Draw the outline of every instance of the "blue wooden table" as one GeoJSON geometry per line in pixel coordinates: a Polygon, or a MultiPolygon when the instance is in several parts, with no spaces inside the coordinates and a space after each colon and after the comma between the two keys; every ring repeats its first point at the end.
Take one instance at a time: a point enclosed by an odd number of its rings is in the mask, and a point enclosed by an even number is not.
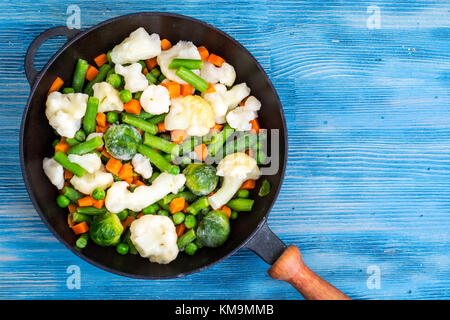
{"type": "MultiPolygon", "coordinates": [[[[287,284],[273,280],[265,273],[269,266],[249,251],[243,249],[227,260],[201,273],[175,280],[157,281],[134,280],[110,274],[88,264],[75,256],[56,240],[41,221],[29,199],[21,176],[18,147],[20,120],[30,90],[23,69],[24,54],[33,38],[49,27],[77,23],[72,16],[79,8],[81,29],[85,29],[106,19],[133,12],[146,11],[166,11],[184,14],[206,21],[228,33],[247,47],[267,71],[282,100],[289,131],[289,158],[285,181],[268,223],[284,242],[298,245],[311,268],[353,298],[368,299],[433,299],[450,298],[450,34],[450,6],[447,1],[244,1],[182,1],[127,1],[117,2],[104,0],[68,2],[43,0],[27,1],[4,1],[0,3],[0,155],[0,298],[103,299],[298,299],[300,295],[287,284]],[[81,288],[66,286],[72,268],[80,268],[81,288]]],[[[65,41],[57,38],[47,42],[38,53],[39,68],[65,41]]]]}

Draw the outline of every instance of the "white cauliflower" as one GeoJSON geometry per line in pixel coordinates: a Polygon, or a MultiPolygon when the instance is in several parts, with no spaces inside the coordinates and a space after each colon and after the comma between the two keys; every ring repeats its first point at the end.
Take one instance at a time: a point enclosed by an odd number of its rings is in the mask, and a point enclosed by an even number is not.
{"type": "Polygon", "coordinates": [[[115,73],[123,76],[124,78],[125,84],[124,88],[128,90],[133,93],[143,91],[147,88],[149,84],[147,79],[142,72],[142,65],[137,62],[125,67],[119,64],[116,64],[115,69],[115,73]]]}
{"type": "Polygon", "coordinates": [[[210,204],[213,209],[218,209],[227,203],[239,189],[244,181],[251,179],[258,179],[261,174],[257,164],[256,160],[244,153],[240,152],[238,153],[230,154],[221,160],[217,168],[217,175],[224,177],[221,188],[214,194],[208,198],[210,204]]]}
{"type": "Polygon", "coordinates": [[[241,83],[239,84],[234,86],[229,90],[226,92],[224,98],[229,110],[231,110],[238,106],[240,102],[250,94],[250,89],[247,85],[246,83],[241,83]]]}
{"type": "Polygon", "coordinates": [[[74,188],[84,194],[88,195],[92,193],[94,189],[99,188],[104,190],[112,184],[114,180],[112,174],[105,171],[102,165],[99,170],[93,173],[85,173],[82,177],[78,177],[75,175],[71,178],[70,182],[74,188]]]}
{"type": "Polygon", "coordinates": [[[102,138],[103,138],[103,133],[99,132],[94,132],[90,134],[86,137],[86,141],[90,140],[98,136],[102,138]]]}
{"type": "MultiPolygon", "coordinates": [[[[157,56],[157,61],[163,75],[168,79],[183,84],[188,84],[176,75],[176,69],[169,69],[168,67],[172,60],[176,58],[192,59],[196,59],[200,60],[201,58],[196,46],[192,42],[184,41],[179,41],[176,45],[169,49],[161,52],[161,54],[157,56]]],[[[199,76],[200,70],[190,70],[199,76]]]]}
{"type": "Polygon", "coordinates": [[[100,157],[95,153],[86,153],[88,154],[78,155],[72,154],[68,155],[68,159],[72,162],[77,164],[86,170],[87,172],[92,174],[100,169],[102,164],[100,157]]]}
{"type": "Polygon", "coordinates": [[[208,62],[204,62],[202,68],[200,72],[200,76],[206,81],[213,84],[220,83],[225,85],[229,87],[233,85],[236,78],[236,73],[234,67],[226,62],[223,63],[221,67],[217,67],[213,64],[208,62]]]}
{"type": "Polygon", "coordinates": [[[184,184],[186,180],[185,176],[183,174],[173,175],[163,172],[154,180],[151,186],[139,186],[132,193],[128,189],[128,183],[124,181],[115,182],[107,192],[105,200],[105,206],[110,212],[117,213],[125,209],[128,209],[137,212],[161,199],[169,193],[176,193],[184,184]]]}
{"type": "Polygon", "coordinates": [[[111,58],[114,64],[120,64],[133,63],[142,60],[153,58],[161,53],[161,43],[159,35],[155,34],[149,35],[144,28],[141,27],[134,31],[118,45],[115,46],[111,52],[111,58]]]}
{"type": "Polygon", "coordinates": [[[156,115],[167,113],[169,110],[170,102],[171,104],[169,93],[166,87],[159,85],[149,85],[143,92],[140,98],[140,102],[144,110],[149,113],[156,115]]]}
{"type": "Polygon", "coordinates": [[[178,256],[177,236],[175,227],[171,219],[165,216],[155,215],[144,215],[144,216],[132,222],[130,229],[130,238],[136,249],[142,257],[147,258],[152,262],[155,262],[161,264],[167,264],[174,260],[178,256]]]}
{"type": "Polygon", "coordinates": [[[249,96],[245,102],[244,106],[237,107],[229,112],[226,116],[226,120],[231,127],[239,131],[247,131],[251,129],[250,121],[258,117],[257,112],[261,108],[261,104],[259,100],[258,100],[253,96],[249,96]]]}
{"type": "Polygon", "coordinates": [[[213,110],[210,104],[204,99],[199,96],[194,96],[190,95],[182,98],[172,99],[172,105],[169,112],[165,118],[164,125],[167,130],[173,130],[177,129],[186,130],[188,135],[193,136],[205,136],[215,124],[213,110]]]}
{"type": "Polygon", "coordinates": [[[106,82],[101,82],[93,85],[94,97],[99,98],[98,112],[120,111],[119,112],[123,111],[123,103],[121,99],[118,91],[110,84],[106,82]]]}
{"type": "Polygon", "coordinates": [[[43,161],[43,168],[44,172],[47,176],[52,184],[56,186],[59,190],[63,188],[64,184],[64,168],[57,162],[52,158],[44,158],[43,161]]]}
{"type": "Polygon", "coordinates": [[[81,121],[85,114],[89,95],[81,93],[73,93],[65,94],[55,91],[48,95],[46,102],[46,108],[45,113],[51,127],[53,127],[62,137],[73,138],[75,134],[81,127],[81,121]]]}
{"type": "Polygon", "coordinates": [[[134,157],[132,159],[132,165],[135,172],[139,174],[145,179],[149,179],[151,176],[153,171],[150,162],[146,157],[139,153],[136,153],[134,157]]]}

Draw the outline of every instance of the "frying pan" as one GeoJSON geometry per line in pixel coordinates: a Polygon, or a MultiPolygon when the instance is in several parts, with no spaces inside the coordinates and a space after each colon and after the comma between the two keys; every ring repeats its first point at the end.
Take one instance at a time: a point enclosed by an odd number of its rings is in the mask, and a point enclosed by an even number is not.
{"type": "MultiPolygon", "coordinates": [[[[289,282],[305,297],[311,299],[344,299],[348,297],[314,273],[303,263],[300,252],[294,244],[288,247],[268,228],[267,219],[269,212],[275,201],[281,186],[287,161],[287,131],[281,103],[274,88],[261,66],[245,48],[225,33],[201,21],[177,14],[153,12],[130,14],[114,18],[101,23],[83,32],[61,26],[46,30],[31,43],[25,56],[25,73],[31,87],[30,95],[22,119],[20,135],[20,155],[22,171],[26,187],[35,208],[46,225],[63,244],[79,257],[100,268],[113,273],[134,278],[155,279],[175,278],[201,271],[223,260],[241,248],[248,248],[257,254],[271,266],[268,273],[273,278],[289,282]],[[67,212],[56,205],[57,189],[49,182],[42,169],[42,159],[51,154],[51,143],[54,138],[53,131],[45,116],[45,102],[48,89],[57,76],[70,83],[76,61],[79,57],[89,60],[119,43],[131,32],[141,26],[153,33],[157,33],[175,43],[179,40],[189,40],[199,45],[204,45],[212,52],[218,53],[235,67],[237,74],[237,83],[245,81],[263,106],[258,118],[263,128],[279,129],[279,171],[274,175],[266,176],[272,187],[271,193],[263,198],[258,198],[251,213],[241,215],[233,225],[229,240],[220,248],[199,250],[194,257],[181,254],[176,260],[167,265],[159,265],[135,255],[118,255],[113,247],[100,247],[93,244],[89,245],[81,252],[74,248],[76,237],[67,225],[67,212]],[[56,36],[65,36],[68,40],[39,73],[34,66],[34,57],[39,47],[47,40],[56,36]]],[[[258,184],[254,190],[260,189],[258,184]]]]}

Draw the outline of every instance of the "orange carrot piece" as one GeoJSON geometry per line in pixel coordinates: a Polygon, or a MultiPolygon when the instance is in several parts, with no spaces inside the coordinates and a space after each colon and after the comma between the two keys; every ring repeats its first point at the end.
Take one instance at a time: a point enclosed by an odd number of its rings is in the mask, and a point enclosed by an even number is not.
{"type": "Polygon", "coordinates": [[[74,175],[74,174],[66,169],[64,169],[64,180],[66,180],[71,179],[74,175]]]}
{"type": "Polygon", "coordinates": [[[107,149],[103,149],[101,152],[101,156],[102,155],[108,158],[111,158],[111,155],[105,150],[107,149]]]}
{"type": "Polygon", "coordinates": [[[225,213],[229,219],[231,216],[231,209],[228,207],[224,205],[225,206],[223,206],[220,208],[218,209],[220,210],[224,212],[225,212],[225,213]]]}
{"type": "Polygon", "coordinates": [[[127,216],[127,218],[125,220],[121,222],[124,229],[124,230],[128,228],[135,219],[135,218],[131,216],[127,216]]]}
{"type": "Polygon", "coordinates": [[[181,92],[181,85],[178,83],[174,81],[170,81],[170,82],[165,83],[165,87],[168,89],[170,98],[176,98],[180,96],[181,92]]]}
{"type": "Polygon", "coordinates": [[[163,50],[167,50],[171,48],[172,46],[171,42],[170,41],[166,39],[162,39],[161,42],[161,49],[163,50]]]}
{"type": "Polygon", "coordinates": [[[251,131],[254,133],[259,133],[260,129],[259,123],[258,123],[257,119],[254,119],[250,121],[252,127],[251,131]]]}
{"type": "Polygon", "coordinates": [[[131,163],[127,163],[122,165],[118,173],[118,177],[123,180],[126,180],[131,178],[131,183],[133,180],[133,169],[131,163]]]}
{"type": "Polygon", "coordinates": [[[247,180],[241,185],[240,189],[250,190],[255,188],[256,182],[256,180],[250,179],[248,180],[247,180]]]}
{"type": "Polygon", "coordinates": [[[184,141],[187,136],[187,132],[184,130],[177,129],[171,131],[171,138],[172,142],[179,144],[180,143],[184,141]]]}
{"type": "Polygon", "coordinates": [[[213,54],[210,54],[207,60],[209,62],[219,67],[221,67],[223,63],[225,60],[221,57],[212,53],[213,54]]]}
{"type": "Polygon", "coordinates": [[[106,115],[104,113],[100,112],[98,114],[97,112],[96,118],[96,122],[98,126],[105,127],[106,125],[106,115]]]}
{"type": "Polygon", "coordinates": [[[183,209],[184,214],[185,213],[187,213],[187,209],[189,206],[189,205],[186,201],[183,209]]]}
{"type": "Polygon", "coordinates": [[[124,110],[127,112],[138,115],[140,114],[142,108],[140,103],[139,100],[135,99],[131,99],[131,100],[124,104],[124,110]]]}
{"type": "Polygon", "coordinates": [[[57,77],[52,84],[49,89],[48,94],[55,91],[59,91],[62,86],[63,86],[64,82],[60,77],[57,77]]]}
{"type": "Polygon", "coordinates": [[[113,174],[118,175],[119,172],[122,166],[122,163],[118,160],[111,157],[105,166],[106,170],[113,174]]]}
{"type": "Polygon", "coordinates": [[[147,68],[144,68],[142,72],[144,75],[147,75],[149,71],[148,70],[147,68]]]}
{"type": "Polygon", "coordinates": [[[136,219],[138,219],[142,217],[143,216],[145,215],[141,212],[142,213],[139,213],[136,217],[136,219]]]}
{"type": "Polygon", "coordinates": [[[98,67],[100,67],[108,61],[107,59],[107,55],[103,53],[104,54],[101,54],[95,58],[94,59],[94,60],[98,67]]]}
{"type": "Polygon", "coordinates": [[[68,207],[69,213],[73,213],[73,212],[77,211],[77,206],[74,204],[72,203],[68,205],[68,207]]]}
{"type": "Polygon", "coordinates": [[[197,145],[194,149],[197,155],[198,159],[202,161],[205,160],[208,154],[208,150],[206,146],[206,144],[200,144],[202,145],[197,145]]]}
{"type": "Polygon", "coordinates": [[[201,57],[202,62],[203,61],[207,61],[207,60],[209,56],[209,52],[205,46],[201,46],[197,48],[198,51],[201,57]]]}
{"type": "Polygon", "coordinates": [[[214,85],[211,83],[209,83],[209,86],[207,90],[206,89],[206,93],[212,93],[216,92],[214,85]]]}
{"type": "Polygon", "coordinates": [[[150,59],[145,60],[145,62],[149,71],[156,67],[157,65],[157,58],[155,57],[150,59]]]}
{"type": "Polygon", "coordinates": [[[68,216],[68,219],[67,219],[69,227],[71,228],[75,225],[74,224],[70,216],[70,213],[68,216]]]}
{"type": "Polygon", "coordinates": [[[99,209],[101,209],[104,205],[105,201],[104,199],[98,200],[93,199],[93,206],[99,209]]]}
{"type": "Polygon", "coordinates": [[[213,131],[217,131],[215,132],[220,131],[221,131],[223,127],[223,125],[219,124],[216,123],[211,129],[213,131]]]}
{"type": "Polygon", "coordinates": [[[174,198],[171,202],[169,206],[170,211],[173,215],[174,214],[183,210],[185,205],[185,199],[182,197],[178,197],[180,198],[174,198]]]}
{"type": "Polygon", "coordinates": [[[86,80],[91,81],[96,77],[98,73],[98,69],[91,65],[89,65],[88,69],[85,76],[86,80]]]}
{"type": "Polygon", "coordinates": [[[157,126],[158,126],[158,131],[159,133],[167,131],[166,130],[164,124],[164,122],[159,122],[157,126]]]}
{"type": "Polygon", "coordinates": [[[79,234],[86,233],[89,229],[89,227],[86,222],[83,221],[83,222],[77,224],[72,227],[72,231],[73,230],[75,234],[79,234]]]}
{"type": "Polygon", "coordinates": [[[94,202],[94,200],[91,196],[87,196],[78,200],[78,206],[83,207],[93,206],[94,202]]]}
{"type": "Polygon", "coordinates": [[[176,233],[178,238],[182,236],[186,228],[185,229],[185,225],[186,224],[182,223],[176,226],[176,233]]]}
{"type": "Polygon", "coordinates": [[[107,129],[107,127],[100,126],[96,126],[96,128],[95,132],[98,133],[105,133],[107,129]]]}
{"type": "Polygon", "coordinates": [[[60,151],[64,153],[68,153],[66,152],[70,149],[70,145],[64,140],[61,140],[55,147],[55,154],[58,151],[60,151]]]}
{"type": "Polygon", "coordinates": [[[143,182],[139,180],[138,179],[135,183],[136,186],[145,186],[147,185],[143,182]]]}
{"type": "Polygon", "coordinates": [[[181,86],[181,90],[180,92],[182,96],[185,96],[192,95],[193,89],[192,85],[188,84],[182,84],[181,86]]]}

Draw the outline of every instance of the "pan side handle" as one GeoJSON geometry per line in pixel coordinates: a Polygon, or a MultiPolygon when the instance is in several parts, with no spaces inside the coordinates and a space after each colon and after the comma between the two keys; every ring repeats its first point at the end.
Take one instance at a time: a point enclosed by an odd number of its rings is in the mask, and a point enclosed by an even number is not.
{"type": "Polygon", "coordinates": [[[313,300],[349,300],[350,298],[311,270],[303,261],[300,251],[297,246],[291,244],[288,247],[273,233],[265,222],[255,235],[245,246],[254,252],[266,262],[272,265],[267,272],[273,279],[286,281],[296,288],[306,299],[313,300]]]}

